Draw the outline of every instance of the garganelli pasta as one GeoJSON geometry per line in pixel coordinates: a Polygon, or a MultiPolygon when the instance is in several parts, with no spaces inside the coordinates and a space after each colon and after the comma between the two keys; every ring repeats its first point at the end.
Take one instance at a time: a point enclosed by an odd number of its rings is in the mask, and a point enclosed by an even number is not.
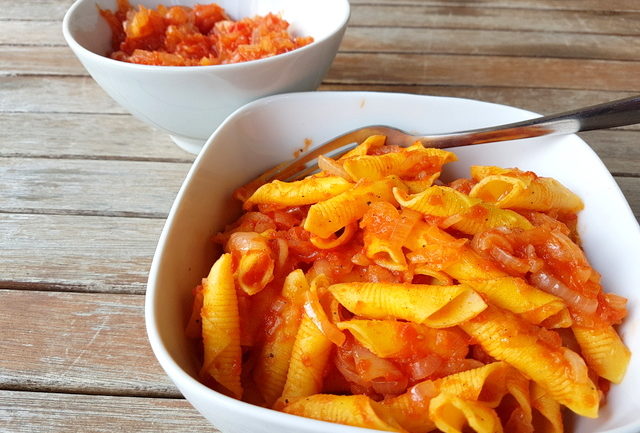
{"type": "Polygon", "coordinates": [[[590,265],[579,245],[576,222],[583,201],[558,181],[514,168],[471,166],[470,178],[445,183],[439,178],[444,165],[457,159],[453,153],[416,144],[406,148],[385,145],[384,136],[372,136],[338,160],[320,157],[320,172],[297,182],[276,181],[263,185],[245,185],[234,196],[242,197],[244,214],[214,238],[225,250],[202,283],[194,291],[194,306],[186,331],[189,337],[203,340],[202,381],[222,393],[256,404],[299,416],[379,430],[414,433],[563,432],[562,409],[591,418],[597,417],[611,383],[622,382],[631,355],[616,330],[626,314],[626,299],[602,290],[599,275],[590,265]]]}

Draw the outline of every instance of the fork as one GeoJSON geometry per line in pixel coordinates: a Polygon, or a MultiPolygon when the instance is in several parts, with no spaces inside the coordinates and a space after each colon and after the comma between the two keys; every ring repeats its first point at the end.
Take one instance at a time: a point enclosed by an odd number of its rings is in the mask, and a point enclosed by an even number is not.
{"type": "Polygon", "coordinates": [[[413,135],[394,127],[381,125],[367,126],[350,131],[312,149],[298,157],[280,164],[263,173],[247,185],[259,185],[275,180],[295,181],[301,179],[317,170],[317,158],[322,155],[332,158],[337,158],[352,149],[371,135],[386,135],[386,144],[406,147],[418,141],[427,147],[445,148],[536,137],[548,135],[560,135],[592,130],[603,129],[640,123],[640,95],[627,98],[518,122],[477,129],[434,135],[413,135]]]}

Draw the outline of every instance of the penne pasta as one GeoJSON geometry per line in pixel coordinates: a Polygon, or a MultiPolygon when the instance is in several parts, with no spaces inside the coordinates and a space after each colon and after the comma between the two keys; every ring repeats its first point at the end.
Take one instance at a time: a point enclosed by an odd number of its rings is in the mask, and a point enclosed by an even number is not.
{"type": "Polygon", "coordinates": [[[384,319],[390,317],[406,320],[416,323],[422,323],[435,328],[444,328],[453,326],[476,316],[488,306],[477,293],[465,285],[445,286],[416,285],[379,283],[344,283],[330,286],[329,290],[343,306],[356,315],[372,319],[384,319]]]}
{"type": "Polygon", "coordinates": [[[540,211],[579,212],[584,206],[581,199],[555,179],[537,176],[531,172],[525,172],[515,169],[504,169],[497,167],[471,166],[471,175],[478,183],[472,188],[469,194],[470,197],[479,198],[488,203],[493,203],[500,208],[526,209],[540,211]]]}
{"type": "Polygon", "coordinates": [[[346,396],[318,394],[296,400],[283,408],[284,412],[316,419],[359,427],[401,433],[406,432],[388,412],[387,408],[363,395],[356,395],[346,396]]]}
{"type": "Polygon", "coordinates": [[[241,398],[243,392],[240,380],[241,369],[240,329],[235,287],[233,280],[231,254],[223,254],[212,267],[208,276],[203,282],[202,331],[204,350],[204,360],[201,375],[208,375],[229,391],[237,398],[241,398]]]}
{"type": "Polygon", "coordinates": [[[591,328],[575,325],[572,329],[587,365],[595,371],[600,376],[614,383],[620,383],[625,375],[630,360],[631,354],[627,347],[625,346],[617,333],[612,326],[591,328]]]}
{"type": "Polygon", "coordinates": [[[245,210],[249,210],[255,205],[261,204],[282,207],[306,205],[320,202],[335,196],[351,188],[354,185],[341,177],[335,176],[328,176],[324,177],[314,177],[294,182],[287,183],[287,182],[276,181],[263,185],[259,188],[245,201],[243,206],[245,210]]]}
{"type": "Polygon", "coordinates": [[[309,287],[306,278],[301,270],[295,270],[290,273],[285,280],[282,290],[282,296],[284,303],[277,312],[279,321],[278,325],[271,329],[269,337],[264,343],[256,362],[253,372],[253,378],[259,391],[268,406],[273,405],[276,400],[282,394],[286,380],[291,357],[303,310],[304,296],[309,287]]]}
{"type": "Polygon", "coordinates": [[[596,387],[588,377],[586,365],[579,355],[564,347],[554,345],[541,341],[536,328],[527,324],[516,316],[494,307],[489,307],[482,314],[460,325],[463,330],[476,339],[487,353],[495,358],[509,363],[542,386],[556,400],[578,414],[593,418],[597,417],[599,402],[599,395],[596,387]]]}
{"type": "Polygon", "coordinates": [[[393,201],[392,188],[400,185],[399,181],[392,177],[376,181],[362,180],[350,189],[330,199],[315,204],[311,206],[304,224],[304,229],[313,234],[322,238],[326,238],[353,222],[361,218],[367,210],[370,204],[379,201],[393,201]]]}
{"type": "Polygon", "coordinates": [[[479,199],[470,197],[451,188],[439,186],[433,186],[420,193],[411,196],[396,188],[393,193],[395,198],[401,206],[418,211],[426,215],[441,218],[443,224],[467,234],[476,234],[497,227],[511,227],[527,229],[533,227],[527,219],[515,212],[507,209],[501,209],[489,203],[484,203],[479,199]]]}
{"type": "Polygon", "coordinates": [[[201,379],[225,394],[290,414],[363,428],[412,433],[534,433],[563,433],[562,406],[581,416],[596,417],[610,384],[622,381],[632,356],[615,328],[626,315],[626,299],[602,290],[599,274],[592,268],[580,246],[575,221],[583,201],[557,181],[525,171],[488,166],[473,166],[470,179],[456,179],[446,185],[439,178],[444,165],[457,159],[452,152],[426,148],[419,141],[406,148],[385,145],[385,136],[371,136],[338,159],[319,157],[320,172],[298,181],[248,185],[239,191],[246,214],[213,238],[226,250],[194,293],[185,333],[190,338],[203,340],[201,379]]]}

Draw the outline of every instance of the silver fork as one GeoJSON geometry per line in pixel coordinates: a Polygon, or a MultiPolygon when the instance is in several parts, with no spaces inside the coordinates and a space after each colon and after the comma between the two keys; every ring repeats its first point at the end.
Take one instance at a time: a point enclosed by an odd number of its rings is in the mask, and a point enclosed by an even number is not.
{"type": "Polygon", "coordinates": [[[265,172],[249,184],[259,185],[274,180],[294,181],[303,178],[317,170],[317,158],[321,155],[333,158],[337,158],[352,149],[371,135],[385,135],[387,139],[386,144],[406,147],[418,141],[428,147],[445,148],[536,137],[547,135],[569,134],[584,131],[602,129],[640,123],[640,96],[627,98],[519,122],[444,134],[432,135],[412,135],[394,127],[379,125],[367,126],[350,131],[310,150],[297,158],[280,164],[265,172]]]}

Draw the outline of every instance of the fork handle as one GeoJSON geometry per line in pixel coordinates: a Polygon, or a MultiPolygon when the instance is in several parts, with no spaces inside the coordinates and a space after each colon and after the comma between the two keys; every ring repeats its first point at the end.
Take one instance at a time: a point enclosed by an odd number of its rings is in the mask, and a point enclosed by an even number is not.
{"type": "Polygon", "coordinates": [[[627,98],[551,115],[536,118],[514,123],[458,132],[451,134],[445,134],[426,137],[416,137],[426,145],[441,148],[510,140],[547,135],[567,134],[591,130],[602,129],[640,123],[640,95],[627,98]]]}

